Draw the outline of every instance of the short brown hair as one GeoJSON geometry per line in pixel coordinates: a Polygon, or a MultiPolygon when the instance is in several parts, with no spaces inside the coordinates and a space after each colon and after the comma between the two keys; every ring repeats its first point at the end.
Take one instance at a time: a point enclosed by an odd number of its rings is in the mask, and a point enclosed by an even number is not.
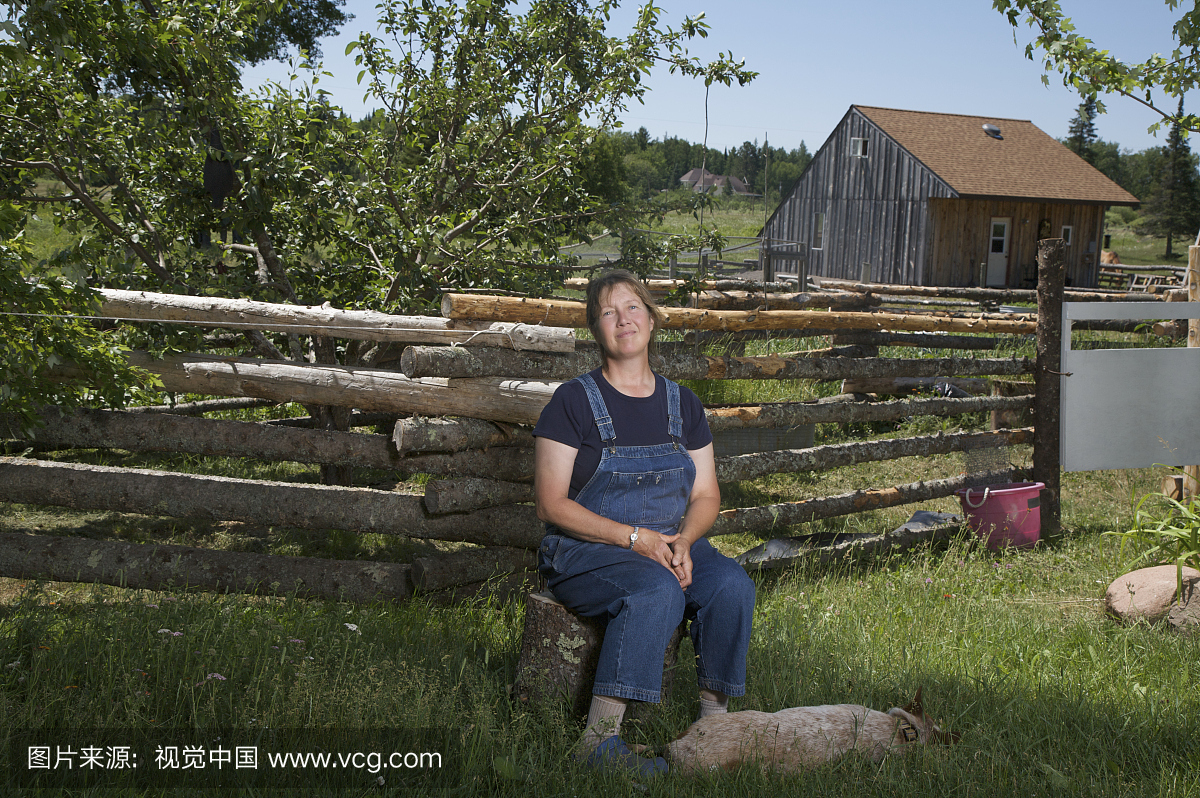
{"type": "Polygon", "coordinates": [[[608,354],[605,350],[599,335],[600,309],[602,297],[619,284],[624,284],[632,290],[644,304],[654,323],[648,353],[653,358],[657,352],[657,336],[664,323],[664,318],[646,285],[633,273],[624,269],[617,269],[606,272],[588,282],[586,294],[586,312],[587,326],[600,347],[602,366],[607,366],[608,354]]]}

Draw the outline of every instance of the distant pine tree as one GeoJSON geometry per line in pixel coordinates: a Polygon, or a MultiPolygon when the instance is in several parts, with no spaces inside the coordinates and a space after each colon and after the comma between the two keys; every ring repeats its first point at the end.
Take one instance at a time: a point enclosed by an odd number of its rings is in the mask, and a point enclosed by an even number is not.
{"type": "Polygon", "coordinates": [[[1094,120],[1097,114],[1097,106],[1096,101],[1094,97],[1085,100],[1079,105],[1076,115],[1071,121],[1066,142],[1066,146],[1083,158],[1089,163],[1094,165],[1096,154],[1094,148],[1097,138],[1094,120]]]}
{"type": "MultiPolygon", "coordinates": [[[[1197,175],[1197,160],[1183,136],[1178,120],[1172,125],[1167,144],[1162,150],[1161,167],[1143,205],[1143,213],[1139,228],[1146,232],[1166,237],[1166,257],[1172,257],[1172,239],[1176,236],[1193,238],[1200,229],[1200,182],[1197,175]]],[[[1183,117],[1183,101],[1181,97],[1178,116],[1183,117]]]]}

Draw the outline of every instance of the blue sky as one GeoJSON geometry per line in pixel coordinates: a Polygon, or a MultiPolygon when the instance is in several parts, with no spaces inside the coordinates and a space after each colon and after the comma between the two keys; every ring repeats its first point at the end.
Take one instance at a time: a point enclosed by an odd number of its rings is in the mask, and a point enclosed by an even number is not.
{"type": "MultiPolygon", "coordinates": [[[[709,98],[708,145],[721,149],[768,137],[772,145],[795,149],[803,139],[812,152],[824,141],[851,104],[1029,120],[1052,136],[1063,138],[1080,99],[1052,73],[1049,87],[1043,86],[1041,65],[1025,58],[1024,47],[1034,36],[1028,28],[1017,30],[1017,42],[1005,18],[991,7],[991,0],[862,0],[836,3],[771,0],[659,0],[665,23],[676,27],[686,14],[705,13],[711,34],[690,49],[704,60],[729,49],[761,75],[748,87],[713,86],[709,98]]],[[[1125,61],[1141,61],[1154,52],[1166,54],[1172,50],[1171,26],[1179,15],[1160,0],[1062,0],[1065,13],[1074,19],[1078,31],[1125,61]]],[[[650,75],[644,105],[634,103],[622,118],[628,131],[645,125],[654,139],[673,134],[698,143],[704,136],[704,85],[661,70],[650,75]]],[[[325,69],[334,74],[319,83],[353,118],[367,114],[353,59],[344,56],[345,45],[363,30],[375,31],[375,0],[347,0],[346,9],[357,16],[337,38],[323,41],[325,69]]],[[[1130,99],[1113,95],[1105,100],[1109,112],[1096,119],[1099,137],[1135,151],[1165,143],[1166,129],[1154,137],[1145,131],[1157,115],[1130,99]]],[[[288,67],[272,63],[248,71],[243,82],[249,87],[267,80],[287,82],[288,67]]],[[[638,6],[634,2],[613,15],[610,33],[616,36],[628,29],[638,6]]]]}

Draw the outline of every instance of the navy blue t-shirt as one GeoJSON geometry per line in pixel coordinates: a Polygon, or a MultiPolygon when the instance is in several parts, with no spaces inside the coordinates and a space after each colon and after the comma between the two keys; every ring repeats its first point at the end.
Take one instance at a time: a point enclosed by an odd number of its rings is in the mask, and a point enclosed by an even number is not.
{"type": "MultiPolygon", "coordinates": [[[[563,384],[556,390],[549,404],[543,409],[533,433],[578,449],[567,498],[574,499],[595,472],[601,459],[602,441],[583,385],[574,380],[563,384]]],[[[617,446],[643,446],[673,442],[669,434],[666,380],[657,374],[655,391],[650,397],[633,397],[620,393],[605,380],[600,369],[589,372],[597,384],[613,422],[617,446]]],[[[701,401],[691,390],[680,385],[680,410],[683,434],[681,441],[687,450],[701,449],[713,441],[701,401]]]]}

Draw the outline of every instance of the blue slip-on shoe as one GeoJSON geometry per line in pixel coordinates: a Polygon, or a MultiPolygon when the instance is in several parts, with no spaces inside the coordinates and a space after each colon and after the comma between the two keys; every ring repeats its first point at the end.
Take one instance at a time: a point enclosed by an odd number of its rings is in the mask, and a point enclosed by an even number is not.
{"type": "Polygon", "coordinates": [[[600,743],[593,752],[581,760],[583,764],[601,771],[622,772],[637,776],[646,777],[668,773],[668,765],[663,757],[647,758],[640,757],[630,750],[618,736],[614,735],[600,743]]]}

